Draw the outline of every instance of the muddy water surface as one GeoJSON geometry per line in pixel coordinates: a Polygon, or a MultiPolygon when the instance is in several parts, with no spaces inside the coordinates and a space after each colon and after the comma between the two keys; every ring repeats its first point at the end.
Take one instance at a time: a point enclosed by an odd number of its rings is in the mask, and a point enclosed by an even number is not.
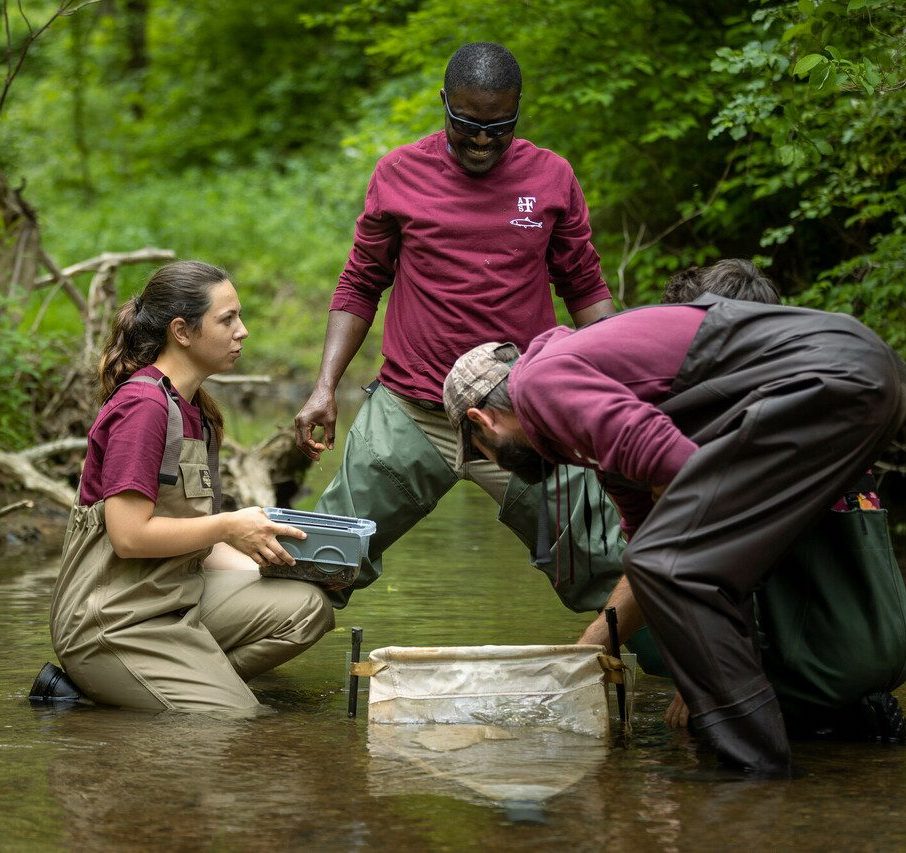
{"type": "Polygon", "coordinates": [[[386,576],[338,613],[338,629],[303,656],[252,684],[274,714],[242,721],[178,714],[149,715],[103,708],[35,709],[25,698],[38,667],[51,656],[46,620],[58,556],[21,553],[0,566],[0,850],[572,850],[632,850],[819,849],[906,850],[906,749],[868,745],[797,744],[794,752],[801,776],[790,782],[743,782],[711,776],[687,735],[666,730],[660,718],[671,694],[669,682],[645,676],[638,681],[633,734],[628,740],[523,732],[502,751],[485,751],[473,760],[462,750],[439,749],[428,734],[406,741],[368,731],[366,693],[361,693],[359,717],[347,719],[344,672],[352,625],[364,627],[364,650],[389,645],[571,643],[588,619],[563,609],[510,534],[493,520],[495,510],[480,491],[461,484],[428,520],[385,555],[386,576]]]}

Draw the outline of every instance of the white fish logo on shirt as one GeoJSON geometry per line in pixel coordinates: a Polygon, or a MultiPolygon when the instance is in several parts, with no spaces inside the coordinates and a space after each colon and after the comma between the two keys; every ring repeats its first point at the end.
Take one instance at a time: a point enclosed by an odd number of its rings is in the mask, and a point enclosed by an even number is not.
{"type": "MultiPolygon", "coordinates": [[[[518,213],[532,213],[537,200],[535,196],[519,196],[516,203],[518,213]]],[[[543,228],[542,222],[533,220],[527,216],[510,220],[511,225],[524,228],[543,228]]]]}

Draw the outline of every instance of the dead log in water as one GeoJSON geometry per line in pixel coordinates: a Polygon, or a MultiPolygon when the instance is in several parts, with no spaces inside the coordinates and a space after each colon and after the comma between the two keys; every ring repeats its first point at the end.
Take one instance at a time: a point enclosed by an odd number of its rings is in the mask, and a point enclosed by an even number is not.
{"type": "Polygon", "coordinates": [[[17,452],[0,451],[0,472],[27,492],[46,498],[63,507],[70,507],[76,492],[65,478],[55,477],[41,470],[35,463],[62,452],[74,450],[84,450],[86,443],[85,438],[64,438],[17,452]]]}

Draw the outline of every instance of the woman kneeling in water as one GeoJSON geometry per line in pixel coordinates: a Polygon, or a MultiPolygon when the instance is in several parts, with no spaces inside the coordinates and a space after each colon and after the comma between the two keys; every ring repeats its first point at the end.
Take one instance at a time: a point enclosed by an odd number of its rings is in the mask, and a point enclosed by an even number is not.
{"type": "Polygon", "coordinates": [[[192,260],[169,264],[154,273],[142,293],[120,309],[99,363],[101,408],[91,429],[81,481],[64,542],[62,564],[52,600],[51,632],[54,649],[69,676],[87,697],[101,703],[148,710],[249,710],[261,707],[245,681],[300,654],[333,627],[333,610],[320,588],[297,580],[260,577],[257,565],[295,561],[277,541],[277,535],[304,538],[302,531],[270,521],[260,507],[221,513],[217,452],[223,418],[201,383],[211,375],[232,369],[247,335],[236,290],[223,270],[192,260]]]}

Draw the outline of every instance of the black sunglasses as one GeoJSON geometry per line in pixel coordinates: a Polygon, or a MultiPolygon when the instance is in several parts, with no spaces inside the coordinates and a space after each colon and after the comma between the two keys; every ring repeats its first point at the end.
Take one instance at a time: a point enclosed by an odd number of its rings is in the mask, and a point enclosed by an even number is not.
{"type": "Polygon", "coordinates": [[[482,131],[490,138],[497,138],[513,132],[519,117],[519,108],[518,103],[516,114],[513,118],[502,122],[497,122],[485,125],[470,121],[459,117],[453,114],[449,107],[445,92],[443,98],[445,109],[452,127],[456,132],[468,137],[476,137],[482,131]]]}

